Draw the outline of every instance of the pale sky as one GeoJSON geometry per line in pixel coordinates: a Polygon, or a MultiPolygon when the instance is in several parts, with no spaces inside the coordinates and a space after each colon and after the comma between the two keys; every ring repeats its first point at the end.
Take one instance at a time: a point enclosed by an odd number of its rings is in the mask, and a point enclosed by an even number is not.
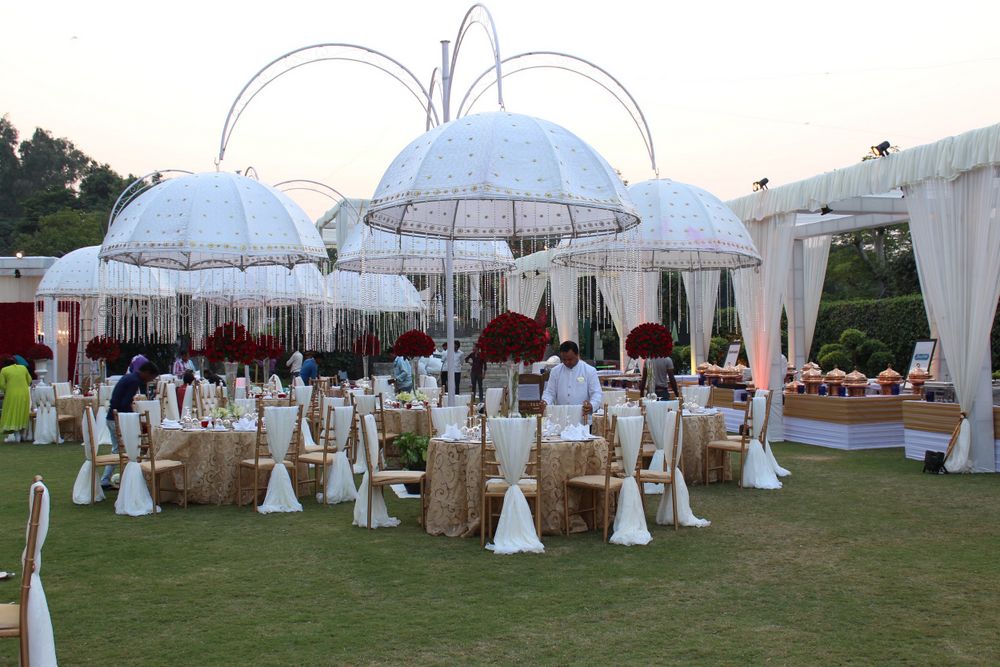
{"type": "MultiPolygon", "coordinates": [[[[617,77],[639,102],[651,126],[661,176],[695,184],[727,199],[749,193],[751,182],[766,176],[774,186],[854,163],[883,138],[905,148],[1000,121],[1000,3],[990,1],[684,2],[495,0],[487,3],[496,21],[503,57],[531,50],[564,51],[594,61],[617,77]]],[[[288,50],[323,42],[350,42],[381,50],[411,68],[425,84],[440,61],[440,39],[454,39],[469,1],[272,2],[5,2],[0,50],[0,110],[27,136],[37,125],[69,138],[90,155],[124,173],[142,174],[158,169],[212,170],[225,115],[240,89],[265,64],[288,50]]],[[[349,63],[320,63],[299,68],[272,83],[250,104],[233,134],[222,169],[235,170],[252,165],[265,183],[301,177],[324,182],[350,196],[369,197],[394,155],[425,129],[421,109],[401,86],[373,68],[349,63]]],[[[505,108],[561,123],[590,143],[632,183],[652,177],[648,155],[630,119],[613,98],[590,82],[557,71],[522,73],[505,80],[505,108]]],[[[473,78],[492,64],[486,38],[473,29],[459,58],[454,107],[473,78]]],[[[290,193],[316,218],[331,204],[320,197],[290,193]]],[[[484,96],[475,111],[496,110],[496,99],[484,96]]]]}

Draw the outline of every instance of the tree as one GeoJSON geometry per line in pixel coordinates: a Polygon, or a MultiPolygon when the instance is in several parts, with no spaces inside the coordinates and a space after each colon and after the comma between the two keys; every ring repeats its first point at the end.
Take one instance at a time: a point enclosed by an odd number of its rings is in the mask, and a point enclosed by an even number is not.
{"type": "Polygon", "coordinates": [[[70,141],[63,138],[55,138],[47,131],[37,127],[31,139],[22,141],[19,148],[20,164],[15,185],[15,194],[19,197],[54,187],[59,188],[75,187],[82,176],[93,161],[70,141]]]}
{"type": "Polygon", "coordinates": [[[109,215],[116,200],[129,184],[137,179],[133,175],[123,178],[107,164],[94,164],[88,168],[79,185],[79,206],[85,210],[106,211],[109,215]]]}
{"type": "Polygon", "coordinates": [[[71,251],[81,247],[98,245],[103,241],[105,216],[99,212],[84,212],[72,209],[64,209],[39,218],[37,230],[33,233],[17,235],[15,242],[18,248],[31,255],[47,255],[60,257],[71,251]]]}

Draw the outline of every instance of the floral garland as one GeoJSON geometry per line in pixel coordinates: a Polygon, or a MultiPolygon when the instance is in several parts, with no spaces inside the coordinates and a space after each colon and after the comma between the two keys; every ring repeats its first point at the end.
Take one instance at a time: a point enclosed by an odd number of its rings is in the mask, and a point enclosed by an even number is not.
{"type": "Polygon", "coordinates": [[[86,346],[85,351],[87,358],[97,361],[113,362],[117,360],[121,353],[119,341],[113,337],[107,336],[96,336],[89,341],[86,346]]]}
{"type": "Polygon", "coordinates": [[[404,358],[425,357],[431,356],[434,352],[436,347],[432,338],[424,332],[416,329],[402,333],[393,344],[393,353],[404,358]]]}
{"type": "Polygon", "coordinates": [[[249,364],[257,358],[257,346],[253,339],[247,335],[245,326],[234,322],[229,322],[216,327],[214,333],[206,337],[203,352],[208,359],[213,362],[223,361],[249,364]]]}
{"type": "Polygon", "coordinates": [[[31,360],[51,360],[53,357],[53,352],[47,345],[40,343],[36,343],[31,345],[24,354],[24,358],[31,360]]]}
{"type": "Polygon", "coordinates": [[[541,360],[549,341],[549,332],[534,319],[514,312],[506,312],[493,319],[486,327],[477,342],[483,358],[487,362],[500,363],[509,361],[530,363],[541,360]]]}
{"type": "Polygon", "coordinates": [[[254,342],[256,349],[256,358],[264,360],[271,359],[278,359],[284,351],[284,347],[276,337],[268,334],[263,334],[258,336],[254,342]]]}
{"type": "Polygon", "coordinates": [[[364,333],[356,338],[353,344],[352,350],[355,355],[363,357],[368,356],[378,356],[381,352],[380,342],[378,338],[372,334],[368,333],[364,333]]]}
{"type": "Polygon", "coordinates": [[[661,324],[655,323],[645,323],[636,327],[628,334],[625,345],[628,356],[634,359],[648,359],[666,357],[671,355],[673,348],[672,337],[669,330],[661,324]]]}

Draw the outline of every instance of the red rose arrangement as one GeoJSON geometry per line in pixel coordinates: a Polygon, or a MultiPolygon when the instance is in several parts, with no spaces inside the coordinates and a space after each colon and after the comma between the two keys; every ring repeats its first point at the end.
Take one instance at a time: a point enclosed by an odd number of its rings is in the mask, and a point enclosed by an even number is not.
{"type": "Polygon", "coordinates": [[[40,343],[36,343],[31,345],[23,355],[26,359],[33,360],[51,360],[53,356],[52,350],[47,345],[40,343]]]}
{"type": "Polygon", "coordinates": [[[253,339],[248,336],[246,329],[243,325],[233,322],[228,322],[217,327],[214,332],[205,338],[203,353],[211,361],[215,362],[222,361],[249,364],[257,358],[257,345],[253,339]]]}
{"type": "Polygon", "coordinates": [[[478,343],[483,359],[488,362],[501,363],[509,361],[531,363],[542,359],[549,339],[548,331],[536,320],[518,313],[506,312],[493,319],[481,333],[478,343]]]}
{"type": "Polygon", "coordinates": [[[404,358],[425,357],[431,356],[435,350],[435,344],[432,338],[424,332],[416,329],[402,333],[393,344],[393,353],[404,358]]]}
{"type": "Polygon", "coordinates": [[[113,362],[119,358],[121,352],[119,343],[115,338],[107,336],[96,336],[89,341],[86,346],[85,351],[87,358],[97,361],[102,360],[109,362],[113,362]]]}
{"type": "Polygon", "coordinates": [[[647,359],[667,357],[671,355],[673,347],[672,337],[669,330],[663,325],[656,323],[645,323],[633,328],[626,338],[626,351],[629,357],[636,359],[647,359]]]}
{"type": "Polygon", "coordinates": [[[370,356],[378,356],[381,352],[380,342],[377,337],[369,333],[365,333],[357,337],[353,344],[352,350],[355,355],[363,357],[370,356]]]}
{"type": "Polygon", "coordinates": [[[261,359],[277,359],[282,355],[284,348],[277,338],[271,335],[263,334],[258,336],[254,342],[256,347],[256,358],[261,359]]]}

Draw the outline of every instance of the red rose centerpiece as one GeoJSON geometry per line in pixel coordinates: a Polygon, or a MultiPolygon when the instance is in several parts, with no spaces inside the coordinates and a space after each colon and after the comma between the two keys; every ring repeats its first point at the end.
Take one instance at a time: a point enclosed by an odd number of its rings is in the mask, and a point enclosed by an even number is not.
{"type": "Polygon", "coordinates": [[[89,359],[99,362],[100,372],[100,376],[102,379],[106,377],[106,363],[114,361],[118,359],[121,353],[119,342],[115,338],[107,336],[96,336],[86,343],[85,354],[89,359]]]}
{"type": "Polygon", "coordinates": [[[27,349],[23,355],[26,359],[35,361],[50,360],[53,358],[53,352],[47,345],[40,343],[34,343],[27,349]]]}
{"type": "Polygon", "coordinates": [[[547,330],[537,321],[524,315],[509,311],[493,319],[482,332],[477,343],[484,361],[489,362],[506,364],[508,371],[508,414],[517,412],[517,369],[520,362],[529,363],[540,361],[544,354],[549,338],[547,330]]]}
{"type": "Polygon", "coordinates": [[[432,338],[423,331],[414,329],[405,332],[398,337],[393,346],[393,354],[401,356],[410,360],[412,368],[412,375],[414,384],[413,389],[415,394],[418,384],[419,373],[416,358],[432,356],[436,347],[432,338]]]}
{"type": "Polygon", "coordinates": [[[236,375],[238,364],[250,365],[257,357],[257,346],[254,340],[248,334],[245,326],[234,322],[228,322],[216,327],[215,331],[204,339],[203,353],[212,362],[224,361],[226,369],[225,374],[230,397],[234,397],[236,375]]]}
{"type": "MultiPolygon", "coordinates": [[[[649,359],[667,357],[671,355],[673,347],[672,337],[669,330],[661,324],[655,323],[644,323],[634,328],[627,336],[625,345],[626,351],[630,358],[649,360],[649,359]]],[[[649,372],[646,378],[650,388],[649,392],[654,393],[652,372],[649,372]]]]}

